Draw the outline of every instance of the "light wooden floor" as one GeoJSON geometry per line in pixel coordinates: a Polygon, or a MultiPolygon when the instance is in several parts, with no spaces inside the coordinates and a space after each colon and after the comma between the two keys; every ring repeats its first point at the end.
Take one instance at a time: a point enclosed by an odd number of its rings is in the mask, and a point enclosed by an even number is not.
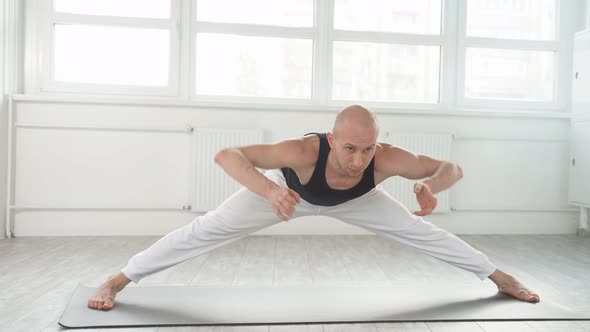
{"type": "MultiPolygon", "coordinates": [[[[251,284],[266,285],[324,284],[335,285],[387,284],[448,280],[452,282],[481,283],[474,275],[425,255],[409,247],[373,236],[250,236],[146,278],[137,285],[132,283],[127,287],[139,287],[151,285],[220,285],[235,286],[251,284]]],[[[65,330],[56,323],[78,282],[96,287],[109,275],[121,269],[130,257],[156,241],[158,237],[30,237],[0,241],[0,331],[48,332],[65,330]]],[[[571,235],[466,235],[460,237],[488,255],[499,268],[511,274],[542,295],[549,294],[567,297],[569,302],[590,313],[590,238],[571,235]]],[[[156,328],[104,329],[100,331],[270,331],[274,332],[287,331],[373,331],[377,332],[416,331],[590,331],[590,321],[520,321],[516,322],[406,323],[285,325],[253,326],[165,327],[156,328]]],[[[93,328],[78,331],[99,331],[93,328]]]]}

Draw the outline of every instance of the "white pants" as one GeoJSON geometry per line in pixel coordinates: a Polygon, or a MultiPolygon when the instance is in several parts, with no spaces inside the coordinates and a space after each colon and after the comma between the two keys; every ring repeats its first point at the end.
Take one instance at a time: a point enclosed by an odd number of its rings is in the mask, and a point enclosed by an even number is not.
{"type": "MultiPolygon", "coordinates": [[[[344,203],[330,207],[313,205],[302,199],[297,205],[292,218],[313,215],[323,215],[333,217],[347,223],[358,226],[385,238],[393,239],[417,249],[436,258],[473,273],[483,281],[497,269],[487,256],[456,236],[413,214],[405,207],[380,188],[377,187],[362,196],[344,203]]],[[[269,202],[262,197],[243,187],[226,200],[215,210],[198,217],[189,224],[168,234],[143,251],[132,257],[121,272],[133,282],[138,283],[142,278],[205,253],[246,236],[256,231],[283,221],[276,216],[269,202]]],[[[265,176],[281,187],[287,187],[282,171],[277,169],[266,171],[265,176]]]]}

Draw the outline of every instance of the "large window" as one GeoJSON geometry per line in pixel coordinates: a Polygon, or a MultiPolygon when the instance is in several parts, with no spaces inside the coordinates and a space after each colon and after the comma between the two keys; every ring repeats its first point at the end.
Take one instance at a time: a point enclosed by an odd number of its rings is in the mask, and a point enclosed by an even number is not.
{"type": "Polygon", "coordinates": [[[280,98],[311,99],[312,91],[312,70],[314,31],[314,0],[253,0],[249,1],[237,0],[197,0],[194,12],[196,30],[194,59],[195,63],[195,94],[204,96],[211,95],[231,97],[269,97],[280,98]]]}
{"type": "Polygon", "coordinates": [[[178,63],[178,42],[173,34],[175,17],[171,0],[54,0],[49,11],[50,34],[45,37],[53,43],[47,43],[45,62],[42,69],[46,79],[43,89],[53,91],[116,93],[171,95],[175,89],[178,63]]]}
{"type": "Polygon", "coordinates": [[[572,2],[553,0],[287,0],[31,0],[39,8],[30,24],[36,24],[37,48],[27,52],[38,60],[39,66],[28,69],[27,80],[33,80],[42,92],[90,93],[162,96],[175,100],[230,102],[294,103],[316,105],[338,105],[354,102],[391,108],[414,107],[437,109],[481,107],[561,110],[568,90],[561,84],[568,73],[568,56],[573,28],[565,17],[576,11],[572,2]]]}
{"type": "Polygon", "coordinates": [[[556,84],[558,77],[558,53],[560,49],[558,27],[559,0],[518,0],[504,1],[482,0],[468,0],[465,4],[464,29],[460,30],[465,45],[460,51],[464,56],[464,79],[463,96],[466,101],[483,100],[490,102],[503,100],[507,101],[555,103],[557,95],[556,84]]]}
{"type": "Polygon", "coordinates": [[[421,0],[417,1],[393,0],[386,1],[376,0],[334,0],[334,27],[332,85],[331,97],[336,100],[353,100],[393,102],[438,103],[439,97],[440,55],[442,43],[441,30],[442,0],[421,0]]]}

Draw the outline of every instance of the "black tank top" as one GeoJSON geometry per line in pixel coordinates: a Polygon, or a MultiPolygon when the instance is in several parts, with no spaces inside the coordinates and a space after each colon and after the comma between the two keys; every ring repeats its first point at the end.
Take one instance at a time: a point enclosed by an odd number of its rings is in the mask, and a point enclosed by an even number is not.
{"type": "Polygon", "coordinates": [[[289,188],[295,191],[306,201],[314,205],[327,206],[334,206],[361,196],[366,193],[375,188],[374,173],[374,156],[364,172],[361,181],[353,187],[345,190],[339,190],[330,188],[327,183],[325,176],[325,171],[330,147],[325,133],[308,133],[315,134],[320,137],[320,143],[318,157],[313,173],[308,183],[304,185],[301,183],[295,171],[290,168],[281,168],[287,184],[289,188]]]}

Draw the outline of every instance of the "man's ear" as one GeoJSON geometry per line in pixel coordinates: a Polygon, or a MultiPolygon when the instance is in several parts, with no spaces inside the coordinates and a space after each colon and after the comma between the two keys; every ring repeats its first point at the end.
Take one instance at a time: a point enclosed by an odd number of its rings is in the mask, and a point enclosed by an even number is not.
{"type": "Polygon", "coordinates": [[[333,149],[334,145],[334,136],[332,132],[327,132],[327,140],[331,149],[333,149]]]}

